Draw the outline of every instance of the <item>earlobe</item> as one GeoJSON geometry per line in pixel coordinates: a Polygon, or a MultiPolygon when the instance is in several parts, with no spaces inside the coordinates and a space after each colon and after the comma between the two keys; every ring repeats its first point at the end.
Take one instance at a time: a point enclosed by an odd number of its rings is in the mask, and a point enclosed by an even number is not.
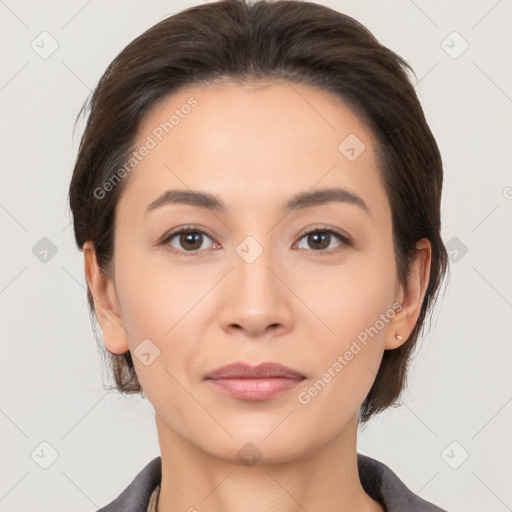
{"type": "Polygon", "coordinates": [[[91,241],[86,241],[83,246],[84,264],[85,275],[88,288],[93,298],[96,315],[102,331],[105,346],[108,351],[114,354],[121,354],[126,353],[129,349],[125,330],[123,324],[119,306],[113,281],[102,274],[97,261],[95,248],[91,241]]]}
{"type": "Polygon", "coordinates": [[[389,333],[388,334],[385,345],[385,349],[390,350],[395,349],[399,347],[408,340],[403,335],[398,332],[393,331],[389,333]]]}
{"type": "Polygon", "coordinates": [[[416,244],[416,255],[411,265],[408,283],[406,288],[399,286],[399,297],[401,308],[394,318],[389,327],[385,345],[385,349],[389,350],[396,349],[406,342],[414,329],[417,322],[428,285],[430,277],[431,251],[431,244],[427,239],[423,238],[416,244]]]}

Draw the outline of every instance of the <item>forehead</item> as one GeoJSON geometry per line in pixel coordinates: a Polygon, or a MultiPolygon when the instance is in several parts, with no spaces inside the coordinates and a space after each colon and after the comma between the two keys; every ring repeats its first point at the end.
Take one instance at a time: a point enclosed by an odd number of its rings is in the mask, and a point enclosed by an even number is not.
{"type": "Polygon", "coordinates": [[[172,133],[175,139],[182,135],[189,135],[191,130],[200,130],[196,135],[207,135],[210,141],[217,134],[223,138],[230,135],[237,136],[237,142],[240,142],[240,136],[245,133],[253,135],[278,131],[280,127],[286,126],[287,130],[281,133],[276,143],[284,143],[293,138],[302,137],[309,140],[309,146],[318,143],[320,136],[326,144],[334,143],[336,150],[338,138],[350,130],[369,146],[373,146],[372,133],[363,121],[338,97],[331,93],[306,85],[282,80],[271,82],[237,82],[222,78],[205,86],[190,87],[171,94],[158,101],[143,118],[138,134],[138,139],[153,132],[158,139],[172,133]],[[231,129],[232,123],[236,123],[236,131],[231,129]],[[159,126],[170,122],[170,127],[159,126]]]}
{"type": "Polygon", "coordinates": [[[225,80],[205,86],[189,87],[168,96],[152,107],[142,120],[133,149],[150,146],[128,177],[127,200],[147,203],[165,187],[174,188],[208,190],[219,195],[228,192],[239,201],[250,196],[263,202],[281,199],[300,190],[336,185],[355,191],[365,189],[372,202],[384,198],[374,154],[375,144],[371,131],[357,115],[336,96],[306,85],[288,82],[266,82],[242,83],[225,80]]]}

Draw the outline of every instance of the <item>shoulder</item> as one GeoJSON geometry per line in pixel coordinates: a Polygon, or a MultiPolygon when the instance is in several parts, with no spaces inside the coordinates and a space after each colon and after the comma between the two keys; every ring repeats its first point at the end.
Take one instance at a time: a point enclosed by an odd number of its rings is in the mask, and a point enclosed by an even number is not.
{"type": "Polygon", "coordinates": [[[385,506],[386,512],[395,512],[407,510],[409,512],[446,512],[446,511],[424,500],[411,491],[388,466],[374,459],[359,453],[357,455],[359,474],[362,486],[368,495],[385,506]]]}
{"type": "Polygon", "coordinates": [[[146,512],[150,501],[151,495],[156,487],[161,483],[161,457],[159,456],[150,461],[136,476],[128,486],[114,501],[97,511],[98,512],[146,512]]]}

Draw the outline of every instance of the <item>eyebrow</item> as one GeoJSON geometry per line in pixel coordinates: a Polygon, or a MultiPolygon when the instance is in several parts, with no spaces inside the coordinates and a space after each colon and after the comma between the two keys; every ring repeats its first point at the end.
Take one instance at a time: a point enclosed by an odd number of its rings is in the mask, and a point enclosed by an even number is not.
{"type": "MultiPolygon", "coordinates": [[[[325,204],[332,202],[338,202],[350,204],[358,206],[369,214],[370,210],[369,207],[361,197],[344,189],[338,188],[327,188],[318,190],[298,193],[290,198],[285,204],[283,208],[287,212],[325,204]]],[[[160,207],[171,204],[184,204],[207,209],[218,212],[226,212],[225,204],[216,196],[208,193],[188,190],[168,190],[147,206],[145,214],[160,207]]]]}

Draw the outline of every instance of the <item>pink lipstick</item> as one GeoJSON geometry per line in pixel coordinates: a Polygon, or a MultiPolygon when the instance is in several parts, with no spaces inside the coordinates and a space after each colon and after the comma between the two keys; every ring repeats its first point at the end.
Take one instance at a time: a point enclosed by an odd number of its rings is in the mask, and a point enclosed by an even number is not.
{"type": "Polygon", "coordinates": [[[206,380],[219,390],[236,398],[257,401],[267,400],[283,393],[295,387],[307,377],[297,371],[282,365],[275,363],[263,363],[256,366],[252,366],[246,363],[234,363],[218,369],[212,372],[206,376],[206,380]]]}

